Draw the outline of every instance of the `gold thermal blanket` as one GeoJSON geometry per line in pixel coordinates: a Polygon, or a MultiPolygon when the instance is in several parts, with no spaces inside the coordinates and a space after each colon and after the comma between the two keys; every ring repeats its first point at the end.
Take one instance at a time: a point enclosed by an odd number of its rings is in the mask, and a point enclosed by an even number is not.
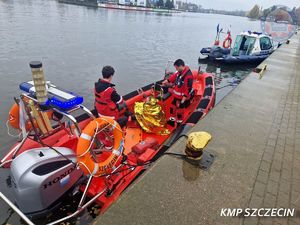
{"type": "Polygon", "coordinates": [[[151,96],[144,102],[136,102],[134,108],[135,116],[138,122],[144,131],[148,132],[149,133],[154,133],[162,135],[166,135],[170,134],[170,131],[165,127],[166,123],[166,117],[165,113],[162,109],[161,105],[158,103],[158,99],[155,98],[151,96]]]}

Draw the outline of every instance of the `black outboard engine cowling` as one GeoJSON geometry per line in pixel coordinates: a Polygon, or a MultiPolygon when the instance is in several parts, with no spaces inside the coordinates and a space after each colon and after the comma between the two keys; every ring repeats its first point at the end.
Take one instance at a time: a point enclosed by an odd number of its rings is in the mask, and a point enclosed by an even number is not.
{"type": "Polygon", "coordinates": [[[76,166],[76,157],[74,153],[71,149],[63,147],[54,147],[60,154],[50,148],[43,147],[41,148],[31,149],[19,155],[12,161],[11,170],[12,187],[15,195],[16,202],[22,212],[26,214],[40,214],[46,211],[50,208],[65,194],[76,186],[83,175],[82,171],[76,166]]]}

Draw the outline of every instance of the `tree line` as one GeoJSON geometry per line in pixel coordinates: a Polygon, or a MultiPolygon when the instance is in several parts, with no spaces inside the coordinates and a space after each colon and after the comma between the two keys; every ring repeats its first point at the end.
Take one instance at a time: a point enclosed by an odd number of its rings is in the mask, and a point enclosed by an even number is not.
{"type": "Polygon", "coordinates": [[[157,0],[156,7],[161,8],[172,9],[176,8],[174,6],[174,0],[166,0],[166,2],[162,1],[164,0],[159,0],[158,2],[157,0]]]}
{"type": "Polygon", "coordinates": [[[257,5],[256,5],[247,13],[247,17],[252,19],[256,19],[269,20],[276,22],[282,21],[290,23],[294,23],[300,25],[300,7],[298,8],[295,7],[291,10],[286,7],[282,6],[279,7],[275,6],[265,9],[263,9],[257,5]]]}

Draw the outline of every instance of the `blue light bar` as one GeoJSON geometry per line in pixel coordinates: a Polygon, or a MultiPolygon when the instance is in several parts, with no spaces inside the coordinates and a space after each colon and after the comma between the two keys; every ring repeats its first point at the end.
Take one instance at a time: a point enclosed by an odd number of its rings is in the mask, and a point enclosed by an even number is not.
{"type": "Polygon", "coordinates": [[[48,94],[48,100],[45,104],[54,107],[59,108],[63,110],[71,109],[72,108],[83,103],[83,97],[81,96],[75,96],[74,98],[67,100],[61,98],[57,96],[49,96],[48,94]]]}
{"type": "MultiPolygon", "coordinates": [[[[83,103],[84,100],[83,97],[76,94],[75,93],[63,90],[52,85],[48,89],[48,99],[45,103],[44,105],[52,107],[61,109],[62,110],[67,110],[72,108],[83,103]]],[[[19,85],[19,86],[21,90],[30,94],[34,97],[36,97],[35,92],[34,86],[32,82],[24,82],[19,85]]]]}
{"type": "Polygon", "coordinates": [[[22,91],[24,91],[28,93],[33,93],[35,92],[31,89],[33,89],[33,85],[32,84],[27,82],[24,82],[20,84],[19,87],[22,91]]]}

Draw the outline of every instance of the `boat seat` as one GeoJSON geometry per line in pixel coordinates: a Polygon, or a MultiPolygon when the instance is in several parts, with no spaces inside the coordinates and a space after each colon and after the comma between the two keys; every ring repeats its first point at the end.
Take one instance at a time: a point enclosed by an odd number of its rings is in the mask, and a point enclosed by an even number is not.
{"type": "Polygon", "coordinates": [[[208,97],[212,96],[213,90],[213,88],[209,87],[211,88],[205,88],[205,90],[203,96],[203,97],[210,96],[208,97]]]}
{"type": "Polygon", "coordinates": [[[210,101],[210,99],[202,99],[199,104],[197,108],[200,109],[206,109],[210,101]]]}
{"type": "Polygon", "coordinates": [[[193,112],[191,116],[190,116],[186,122],[187,123],[197,123],[202,116],[203,116],[204,112],[200,111],[195,111],[197,112],[193,112]]]}
{"type": "Polygon", "coordinates": [[[206,80],[205,81],[206,85],[213,85],[213,81],[212,77],[208,77],[204,79],[206,80]]]}

